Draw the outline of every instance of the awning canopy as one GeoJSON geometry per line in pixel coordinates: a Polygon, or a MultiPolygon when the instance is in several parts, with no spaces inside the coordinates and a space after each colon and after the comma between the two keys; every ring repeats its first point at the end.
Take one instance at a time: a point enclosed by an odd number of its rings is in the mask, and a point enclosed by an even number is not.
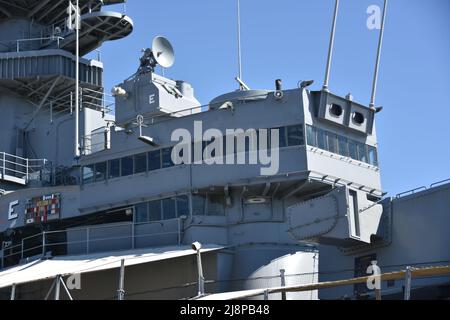
{"type": "MultiPolygon", "coordinates": [[[[189,247],[184,247],[170,247],[155,249],[147,249],[113,253],[103,253],[79,256],[59,257],[47,260],[39,260],[23,265],[8,269],[0,273],[0,289],[17,285],[25,284],[54,278],[58,276],[68,276],[76,274],[82,274],[120,268],[121,261],[125,260],[125,267],[188,256],[197,253],[189,247]]],[[[224,246],[210,245],[203,245],[202,254],[217,251],[224,249],[224,246]]]]}

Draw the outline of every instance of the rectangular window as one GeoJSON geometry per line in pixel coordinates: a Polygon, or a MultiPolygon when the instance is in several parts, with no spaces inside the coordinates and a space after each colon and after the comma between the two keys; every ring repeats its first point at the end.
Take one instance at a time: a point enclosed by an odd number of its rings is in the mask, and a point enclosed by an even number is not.
{"type": "Polygon", "coordinates": [[[172,160],[172,152],[173,148],[167,148],[162,150],[162,168],[167,168],[175,166],[172,160]]]}
{"type": "Polygon", "coordinates": [[[107,162],[100,162],[102,163],[97,163],[95,166],[95,181],[97,182],[101,182],[106,180],[107,174],[107,162]]]}
{"type": "Polygon", "coordinates": [[[206,197],[202,195],[193,195],[192,197],[193,215],[196,216],[201,216],[205,215],[205,211],[206,197]]]}
{"type": "Polygon", "coordinates": [[[315,128],[311,126],[307,126],[307,135],[308,145],[315,147],[317,147],[317,133],[315,128]]]}
{"type": "Polygon", "coordinates": [[[83,166],[83,184],[89,184],[94,182],[94,165],[83,166]]]}
{"type": "Polygon", "coordinates": [[[190,216],[189,199],[189,197],[187,196],[179,196],[176,198],[177,202],[177,217],[185,216],[188,217],[190,216]]]}
{"type": "Polygon", "coordinates": [[[161,202],[162,201],[159,200],[155,201],[149,202],[148,206],[149,212],[149,221],[152,222],[157,222],[162,220],[161,209],[161,202]]]}
{"type": "Polygon", "coordinates": [[[147,154],[145,153],[137,155],[134,156],[134,167],[135,171],[134,172],[135,174],[144,173],[147,171],[147,154]]]}
{"type": "Polygon", "coordinates": [[[300,124],[296,126],[291,126],[287,128],[288,142],[288,146],[299,146],[304,145],[304,139],[303,128],[300,124]]]}
{"type": "Polygon", "coordinates": [[[349,143],[349,155],[352,159],[357,160],[359,160],[358,154],[358,150],[356,142],[350,140],[349,143]]]}
{"type": "Polygon", "coordinates": [[[287,129],[284,127],[278,128],[279,130],[279,146],[280,148],[284,148],[288,146],[287,139],[287,129]]]}
{"type": "Polygon", "coordinates": [[[109,163],[109,179],[112,179],[120,177],[120,159],[114,159],[116,160],[111,160],[107,163],[109,163]]]}
{"type": "Polygon", "coordinates": [[[134,160],[132,156],[128,157],[125,157],[121,159],[121,176],[123,177],[133,175],[134,171],[134,160]]]}
{"type": "Polygon", "coordinates": [[[163,204],[163,220],[171,220],[176,218],[176,198],[168,198],[170,199],[166,199],[162,200],[163,204]]]}
{"type": "Polygon", "coordinates": [[[365,163],[369,163],[368,158],[366,145],[364,144],[358,144],[358,151],[359,159],[360,161],[365,163]]]}
{"type": "Polygon", "coordinates": [[[377,149],[374,147],[370,146],[368,147],[369,155],[369,160],[371,165],[374,166],[378,167],[378,158],[377,149]]]}
{"type": "Polygon", "coordinates": [[[317,142],[318,148],[324,150],[328,150],[326,134],[325,131],[321,130],[322,129],[317,129],[317,142]]]}
{"type": "Polygon", "coordinates": [[[347,138],[346,138],[342,136],[338,136],[339,154],[345,157],[349,157],[349,153],[348,142],[347,138]]]}
{"type": "MultiPolygon", "coordinates": [[[[278,130],[279,138],[279,148],[284,148],[288,146],[287,139],[287,128],[285,127],[281,127],[279,128],[268,129],[267,132],[267,142],[266,146],[269,151],[272,147],[272,133],[274,130],[278,130]]],[[[260,139],[260,130],[256,130],[257,138],[257,147],[259,151],[261,149],[263,140],[260,139]]],[[[250,139],[246,139],[246,151],[250,150],[249,149],[250,143],[250,139]]]]}
{"type": "Polygon", "coordinates": [[[223,216],[225,215],[224,206],[224,196],[222,195],[208,194],[208,199],[206,211],[206,215],[211,216],[223,216]]]}
{"type": "Polygon", "coordinates": [[[329,152],[338,154],[338,149],[337,136],[336,134],[328,132],[327,134],[328,150],[329,152]]]}
{"type": "Polygon", "coordinates": [[[148,169],[149,171],[153,171],[161,169],[161,151],[159,150],[155,151],[153,151],[148,153],[148,169]]]}
{"type": "Polygon", "coordinates": [[[135,223],[145,223],[149,221],[148,210],[148,203],[142,203],[135,206],[135,223]]]}

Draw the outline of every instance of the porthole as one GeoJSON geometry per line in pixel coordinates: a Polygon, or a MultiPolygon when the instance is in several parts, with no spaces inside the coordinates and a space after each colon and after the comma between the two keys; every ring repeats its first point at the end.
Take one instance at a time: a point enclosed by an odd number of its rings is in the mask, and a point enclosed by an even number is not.
{"type": "Polygon", "coordinates": [[[365,120],[365,118],[363,114],[359,112],[355,112],[353,115],[353,119],[354,123],[359,124],[357,125],[361,125],[364,124],[365,120]]]}
{"type": "Polygon", "coordinates": [[[343,109],[340,105],[334,104],[332,104],[330,110],[331,114],[337,117],[341,117],[343,114],[343,109]]]}

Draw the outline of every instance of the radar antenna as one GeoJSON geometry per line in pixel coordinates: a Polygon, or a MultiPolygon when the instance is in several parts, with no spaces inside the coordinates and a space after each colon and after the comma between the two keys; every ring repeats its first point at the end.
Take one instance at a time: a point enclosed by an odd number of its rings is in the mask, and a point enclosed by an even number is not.
{"type": "Polygon", "coordinates": [[[155,66],[159,65],[164,68],[170,68],[174,64],[175,60],[174,50],[170,42],[164,37],[159,36],[154,38],[151,49],[149,48],[143,50],[143,55],[140,59],[140,67],[138,71],[139,74],[143,74],[155,71],[155,66]]]}

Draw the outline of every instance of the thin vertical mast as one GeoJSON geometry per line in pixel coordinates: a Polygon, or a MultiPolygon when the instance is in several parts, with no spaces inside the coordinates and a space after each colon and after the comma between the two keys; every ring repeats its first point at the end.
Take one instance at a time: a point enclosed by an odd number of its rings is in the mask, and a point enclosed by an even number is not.
{"type": "Polygon", "coordinates": [[[334,44],[334,42],[336,30],[337,19],[339,10],[339,0],[336,0],[333,22],[330,40],[328,55],[327,65],[325,79],[323,87],[324,92],[325,91],[329,91],[329,83],[330,75],[332,60],[334,44]]]}
{"type": "Polygon", "coordinates": [[[384,0],[384,5],[382,21],[379,39],[378,49],[376,61],[374,77],[373,82],[371,99],[370,104],[370,108],[375,108],[375,102],[377,90],[377,85],[378,81],[379,71],[381,56],[383,41],[385,25],[385,23],[387,12],[387,8],[388,0],[384,0]]]}
{"type": "Polygon", "coordinates": [[[76,0],[76,17],[75,21],[76,37],[76,78],[75,83],[76,81],[75,88],[75,157],[79,159],[80,155],[79,130],[79,114],[80,110],[79,101],[79,93],[80,95],[79,88],[79,29],[81,26],[81,18],[79,10],[79,0],[76,0]]]}
{"type": "Polygon", "coordinates": [[[240,4],[240,0],[237,0],[237,22],[238,42],[238,76],[242,81],[242,61],[241,42],[241,23],[240,4]]]}

